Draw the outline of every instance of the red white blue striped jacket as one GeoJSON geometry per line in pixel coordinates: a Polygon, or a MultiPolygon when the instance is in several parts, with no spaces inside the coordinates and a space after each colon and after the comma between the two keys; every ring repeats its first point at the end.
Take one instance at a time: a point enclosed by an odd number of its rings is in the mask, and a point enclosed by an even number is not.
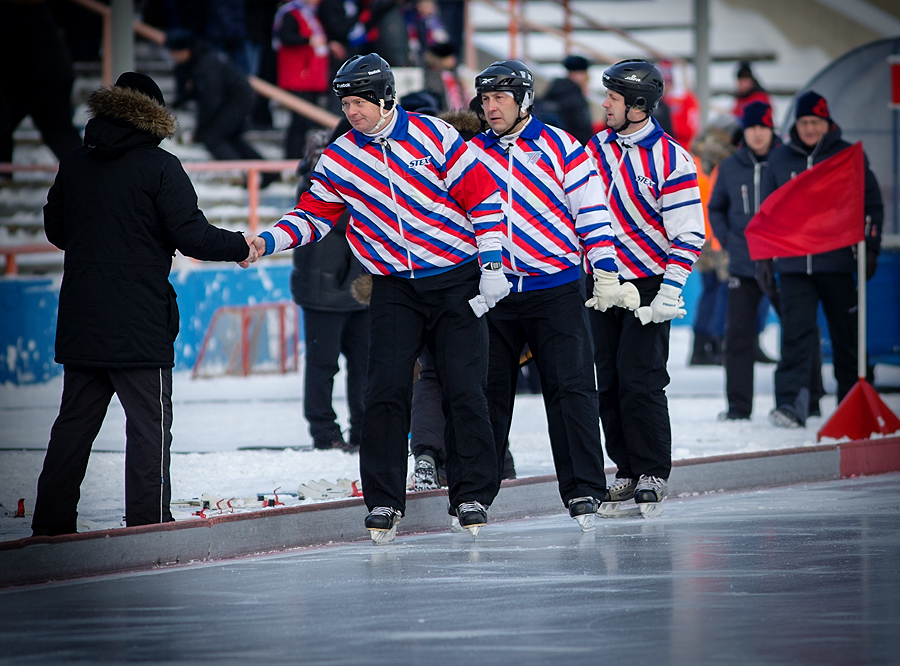
{"type": "Polygon", "coordinates": [[[593,137],[586,148],[597,169],[608,195],[607,203],[611,213],[620,275],[627,279],[664,275],[664,282],[682,288],[701,250],[704,240],[704,218],[694,161],[688,152],[662,130],[657,121],[651,117],[653,127],[648,135],[633,144],[610,129],[604,130],[593,137]]]}
{"type": "Polygon", "coordinates": [[[502,199],[484,166],[476,159],[475,154],[447,122],[428,116],[409,113],[397,106],[397,123],[385,141],[380,143],[353,129],[326,147],[312,175],[310,189],[302,195],[297,206],[270,229],[261,233],[268,254],[317,241],[328,232],[346,209],[350,211],[346,238],[359,261],[370,273],[415,278],[437,274],[473,259],[478,251],[483,261],[499,261],[502,244],[502,199]]]}
{"type": "Polygon", "coordinates": [[[504,271],[520,278],[511,280],[513,291],[527,291],[562,284],[580,278],[583,253],[594,268],[617,272],[611,225],[601,182],[583,147],[570,135],[533,117],[506,150],[498,137],[490,131],[478,135],[470,141],[479,158],[489,169],[504,197],[505,228],[503,254],[504,271]]]}

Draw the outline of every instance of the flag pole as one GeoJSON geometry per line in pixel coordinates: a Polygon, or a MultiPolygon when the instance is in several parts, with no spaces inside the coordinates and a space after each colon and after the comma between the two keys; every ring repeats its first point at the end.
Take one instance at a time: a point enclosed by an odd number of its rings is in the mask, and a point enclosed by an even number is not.
{"type": "Polygon", "coordinates": [[[867,350],[866,311],[866,262],[865,239],[857,243],[857,253],[858,271],[857,270],[858,295],[858,380],[865,380],[867,373],[867,359],[866,354],[867,350]]]}

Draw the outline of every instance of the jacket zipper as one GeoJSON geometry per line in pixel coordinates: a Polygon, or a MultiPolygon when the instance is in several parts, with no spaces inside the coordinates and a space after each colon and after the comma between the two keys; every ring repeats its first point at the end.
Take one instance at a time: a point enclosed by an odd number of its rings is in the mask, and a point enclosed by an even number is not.
{"type": "Polygon", "coordinates": [[[513,151],[515,144],[515,139],[509,146],[507,150],[508,162],[507,193],[507,211],[506,215],[507,223],[507,232],[509,244],[509,252],[511,269],[514,273],[517,270],[516,265],[515,250],[512,217],[512,188],[513,166],[513,151]]]}
{"type": "Polygon", "coordinates": [[[403,227],[402,218],[399,212],[399,208],[396,197],[392,177],[390,165],[386,155],[391,149],[386,139],[382,139],[378,142],[382,150],[383,161],[385,165],[394,208],[395,215],[398,223],[398,228],[404,249],[406,250],[408,268],[411,274],[411,278],[415,277],[411,259],[411,253],[407,242],[406,241],[403,227]]]}
{"type": "Polygon", "coordinates": [[[743,204],[744,214],[750,214],[750,209],[748,197],[748,189],[746,184],[741,184],[741,191],[743,204]]]}

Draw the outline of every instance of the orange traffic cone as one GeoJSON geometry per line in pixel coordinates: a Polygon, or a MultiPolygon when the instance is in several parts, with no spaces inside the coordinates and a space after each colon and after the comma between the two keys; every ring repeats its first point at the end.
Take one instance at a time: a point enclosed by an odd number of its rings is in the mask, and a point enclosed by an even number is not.
{"type": "Polygon", "coordinates": [[[873,434],[892,434],[900,431],[900,420],[886,405],[872,386],[863,378],[859,378],[857,382],[817,433],[817,442],[826,437],[837,439],[848,438],[852,440],[868,439],[873,434]]]}

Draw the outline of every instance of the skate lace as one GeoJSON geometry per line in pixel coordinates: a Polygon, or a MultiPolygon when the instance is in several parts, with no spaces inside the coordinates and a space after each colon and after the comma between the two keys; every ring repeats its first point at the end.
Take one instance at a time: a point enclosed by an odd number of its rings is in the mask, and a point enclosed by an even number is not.
{"type": "Polygon", "coordinates": [[[392,519],[397,514],[400,512],[391,507],[383,507],[379,506],[372,509],[369,515],[385,516],[392,519]]]}
{"type": "Polygon", "coordinates": [[[665,486],[666,482],[664,479],[657,477],[645,475],[642,475],[639,482],[639,486],[643,488],[651,488],[655,490],[659,489],[665,486]]]}
{"type": "Polygon", "coordinates": [[[630,478],[618,478],[609,488],[609,493],[615,493],[626,489],[635,483],[635,480],[630,478]]]}
{"type": "Polygon", "coordinates": [[[486,513],[486,507],[479,502],[475,501],[461,502],[456,510],[458,515],[469,512],[478,511],[486,513]]]}
{"type": "Polygon", "coordinates": [[[435,466],[430,462],[425,460],[421,460],[416,462],[414,469],[414,477],[416,481],[436,482],[436,473],[435,466]]]}

